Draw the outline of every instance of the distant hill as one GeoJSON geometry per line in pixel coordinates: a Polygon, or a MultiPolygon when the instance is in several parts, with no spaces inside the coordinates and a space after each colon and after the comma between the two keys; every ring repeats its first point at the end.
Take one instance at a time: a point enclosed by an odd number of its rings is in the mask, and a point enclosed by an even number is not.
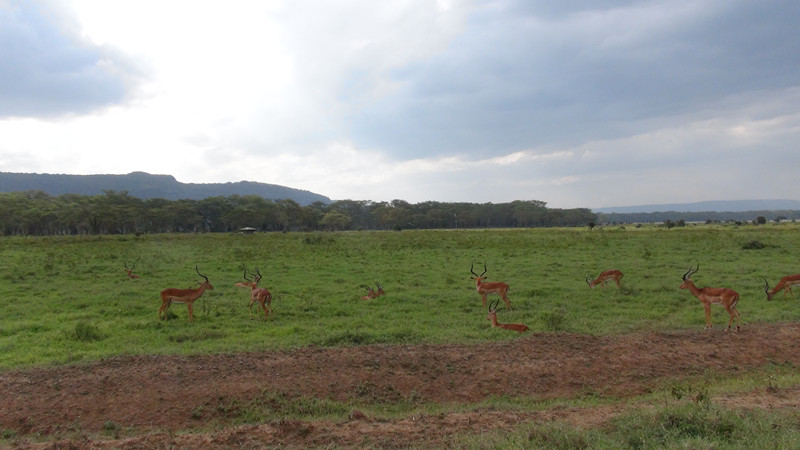
{"type": "Polygon", "coordinates": [[[634,206],[618,207],[611,207],[592,209],[596,213],[604,213],[608,214],[615,213],[625,214],[630,213],[677,212],[735,212],[758,211],[800,210],[800,201],[794,200],[770,199],[763,200],[744,200],[722,201],[706,201],[690,203],[674,204],[661,204],[634,206]]]}
{"type": "Polygon", "coordinates": [[[243,195],[254,195],[273,200],[292,200],[303,206],[316,202],[331,203],[331,199],[325,196],[307,191],[278,185],[247,181],[227,183],[217,183],[199,184],[178,182],[172,175],[153,175],[143,172],[135,172],[124,175],[88,175],[38,174],[0,172],[0,192],[11,192],[35,190],[42,191],[53,196],[65,194],[93,195],[101,195],[106,191],[127,191],[131,196],[142,199],[159,198],[170,200],[188,199],[197,200],[218,196],[243,195]]]}

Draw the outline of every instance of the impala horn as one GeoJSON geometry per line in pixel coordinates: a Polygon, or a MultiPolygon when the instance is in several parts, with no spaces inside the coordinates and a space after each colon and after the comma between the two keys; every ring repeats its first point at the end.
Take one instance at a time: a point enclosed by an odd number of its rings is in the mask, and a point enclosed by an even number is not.
{"type": "Polygon", "coordinates": [[[209,282],[208,277],[200,273],[199,270],[198,266],[196,264],[196,270],[197,274],[205,279],[206,283],[208,283],[209,282]]]}
{"type": "Polygon", "coordinates": [[[690,267],[688,271],[683,275],[682,279],[685,281],[688,279],[695,273],[699,270],[699,262],[694,270],[690,267]]]}

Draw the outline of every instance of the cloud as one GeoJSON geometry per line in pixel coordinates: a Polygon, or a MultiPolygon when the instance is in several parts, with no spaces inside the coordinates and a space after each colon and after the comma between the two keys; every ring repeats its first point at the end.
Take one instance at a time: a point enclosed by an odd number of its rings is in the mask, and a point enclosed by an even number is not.
{"type": "Polygon", "coordinates": [[[796,31],[800,5],[790,1],[726,2],[716,0],[588,1],[457,0],[339,1],[202,2],[177,0],[29,2],[0,0],[0,50],[7,56],[0,65],[0,170],[81,173],[117,173],[135,170],[171,174],[185,182],[261,181],[310,190],[335,198],[500,202],[533,198],[557,207],[605,206],[721,199],[796,196],[791,189],[798,141],[800,39],[796,31]]]}
{"type": "Polygon", "coordinates": [[[0,72],[0,117],[33,117],[50,118],[71,114],[83,114],[123,102],[135,88],[140,75],[130,58],[112,48],[97,46],[80,37],[77,24],[67,11],[52,2],[2,1],[0,5],[0,72]]]}

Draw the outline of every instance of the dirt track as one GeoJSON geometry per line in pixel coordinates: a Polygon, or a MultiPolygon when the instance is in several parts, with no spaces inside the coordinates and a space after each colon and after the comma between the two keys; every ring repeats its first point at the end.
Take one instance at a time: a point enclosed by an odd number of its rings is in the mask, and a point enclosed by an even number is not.
{"type": "MultiPolygon", "coordinates": [[[[445,446],[452,434],[506,428],[522,422],[560,420],[584,426],[602,423],[619,412],[617,407],[601,407],[588,410],[559,408],[533,413],[487,410],[387,419],[369,417],[354,408],[348,420],[337,422],[322,420],[302,421],[289,419],[248,426],[234,426],[218,405],[241,405],[268,392],[288,399],[331,399],[356,404],[407,401],[465,404],[503,395],[542,399],[593,395],[627,397],[666,387],[675,380],[709,373],[735,374],[770,364],[800,364],[800,324],[748,324],[741,333],[725,333],[721,329],[666,333],[645,333],[606,337],[559,333],[529,333],[511,341],[474,345],[373,346],[346,348],[306,348],[293,351],[186,357],[124,356],[85,365],[0,373],[0,391],[4,400],[0,415],[0,428],[15,431],[14,443],[23,447],[84,448],[198,447],[329,446],[341,447],[370,445],[380,447],[445,446]],[[125,438],[114,438],[123,429],[125,438]]],[[[735,406],[797,407],[800,403],[800,389],[785,389],[780,397],[765,393],[728,399],[735,406]]]]}

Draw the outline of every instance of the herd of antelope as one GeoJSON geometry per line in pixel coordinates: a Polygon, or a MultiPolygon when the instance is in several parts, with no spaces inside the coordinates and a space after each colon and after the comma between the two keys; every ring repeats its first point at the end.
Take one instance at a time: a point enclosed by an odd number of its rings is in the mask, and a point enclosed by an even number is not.
{"type": "MultiPolygon", "coordinates": [[[[703,304],[707,329],[712,328],[710,309],[712,304],[720,304],[730,316],[725,332],[736,322],[735,332],[740,330],[740,314],[736,308],[740,298],[739,294],[734,289],[709,287],[698,288],[690,278],[699,270],[699,264],[694,268],[690,267],[683,275],[679,289],[686,289],[703,304]]],[[[483,308],[487,307],[487,295],[497,294],[499,299],[489,303],[487,318],[493,327],[516,331],[520,333],[530,330],[525,324],[509,324],[499,323],[497,319],[497,307],[501,299],[505,303],[506,309],[510,309],[511,303],[507,296],[509,285],[502,282],[486,282],[487,268],[485,262],[483,272],[479,275],[475,272],[473,263],[469,269],[476,284],[476,289],[482,300],[483,308]]],[[[167,311],[172,303],[183,303],[187,305],[189,322],[193,322],[193,303],[202,296],[205,291],[214,289],[207,276],[202,274],[196,265],[196,273],[205,280],[195,289],[187,289],[168,288],[161,291],[161,306],[158,313],[159,319],[166,319],[167,311]]],[[[250,288],[250,300],[248,309],[253,320],[252,306],[257,303],[264,313],[265,320],[269,315],[271,308],[272,295],[268,289],[258,287],[262,277],[258,268],[248,276],[247,268],[242,276],[245,282],[238,282],[234,286],[250,288]]],[[[782,290],[793,297],[792,287],[800,284],[800,274],[784,276],[774,287],[770,288],[768,281],[764,279],[764,290],[769,301],[782,290]]],[[[585,280],[591,289],[598,285],[605,287],[612,280],[620,289],[623,273],[618,270],[609,270],[601,273],[594,279],[587,275],[585,280]]],[[[361,300],[372,300],[386,294],[381,283],[375,282],[377,290],[368,286],[366,295],[362,296],[361,300]]],[[[129,279],[138,279],[140,275],[132,274],[135,264],[129,268],[126,262],[125,270],[129,279]]]]}

